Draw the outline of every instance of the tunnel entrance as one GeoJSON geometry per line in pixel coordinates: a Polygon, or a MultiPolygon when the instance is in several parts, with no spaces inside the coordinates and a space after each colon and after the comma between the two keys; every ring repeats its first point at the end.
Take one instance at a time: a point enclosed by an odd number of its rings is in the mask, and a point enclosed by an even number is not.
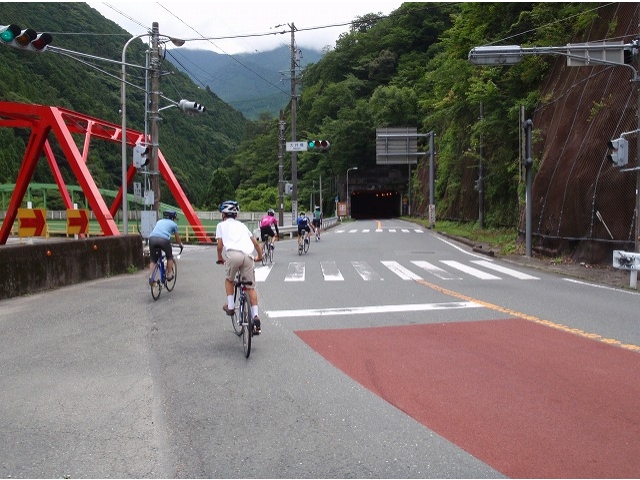
{"type": "Polygon", "coordinates": [[[401,200],[399,192],[394,190],[377,189],[375,190],[354,190],[351,195],[351,217],[355,219],[366,219],[391,218],[401,216],[401,200]]]}

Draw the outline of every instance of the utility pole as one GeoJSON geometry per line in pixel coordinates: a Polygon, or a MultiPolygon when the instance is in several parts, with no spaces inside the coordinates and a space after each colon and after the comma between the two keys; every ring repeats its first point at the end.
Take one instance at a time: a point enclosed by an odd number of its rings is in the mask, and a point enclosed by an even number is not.
{"type": "Polygon", "coordinates": [[[284,218],[283,220],[284,198],[284,189],[283,166],[283,150],[285,137],[284,136],[285,125],[284,116],[284,110],[280,110],[279,130],[278,135],[278,142],[279,174],[279,225],[283,226],[284,218]]]}
{"type": "Polygon", "coordinates": [[[158,156],[158,131],[159,109],[159,81],[160,75],[159,40],[159,27],[158,22],[153,22],[152,27],[151,47],[150,56],[151,80],[150,109],[150,116],[151,154],[150,169],[152,190],[154,196],[153,209],[156,213],[156,218],[159,218],[158,214],[160,203],[159,169],[158,156]]]}
{"type": "MultiPolygon", "coordinates": [[[[484,182],[483,159],[484,152],[483,145],[483,136],[481,131],[480,135],[479,158],[478,186],[479,198],[479,229],[484,229],[484,182]]],[[[483,117],[483,104],[481,101],[480,106],[480,120],[482,123],[483,117]]]]}
{"type": "MultiPolygon", "coordinates": [[[[289,25],[291,30],[291,141],[296,143],[297,137],[296,129],[297,125],[296,118],[297,105],[296,80],[296,58],[295,35],[295,26],[293,23],[289,25]]],[[[296,223],[298,209],[297,200],[297,151],[292,151],[291,156],[292,192],[292,225],[296,223]]]]}

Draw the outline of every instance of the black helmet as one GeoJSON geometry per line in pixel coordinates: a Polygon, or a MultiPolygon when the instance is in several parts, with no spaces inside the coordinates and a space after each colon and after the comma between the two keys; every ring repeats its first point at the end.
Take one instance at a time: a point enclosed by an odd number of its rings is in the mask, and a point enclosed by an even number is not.
{"type": "Polygon", "coordinates": [[[167,219],[176,220],[177,218],[177,212],[176,212],[172,210],[165,210],[163,214],[163,218],[167,219]]]}

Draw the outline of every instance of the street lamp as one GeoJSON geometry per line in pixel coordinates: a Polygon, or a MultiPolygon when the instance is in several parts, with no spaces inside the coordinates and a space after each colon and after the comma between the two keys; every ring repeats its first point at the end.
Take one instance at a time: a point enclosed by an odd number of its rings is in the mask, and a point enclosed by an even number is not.
{"type": "Polygon", "coordinates": [[[347,169],[346,178],[346,188],[347,198],[348,216],[351,217],[350,201],[349,186],[349,171],[358,169],[358,167],[352,167],[347,169]]]}
{"type": "MultiPolygon", "coordinates": [[[[132,41],[139,38],[152,35],[151,31],[130,38],[125,44],[122,51],[121,68],[122,66],[121,81],[121,107],[122,121],[121,144],[121,155],[122,197],[123,234],[128,234],[128,216],[127,193],[127,144],[126,121],[126,50],[132,41]]],[[[184,45],[185,41],[183,40],[165,36],[169,40],[177,47],[184,45]]]]}

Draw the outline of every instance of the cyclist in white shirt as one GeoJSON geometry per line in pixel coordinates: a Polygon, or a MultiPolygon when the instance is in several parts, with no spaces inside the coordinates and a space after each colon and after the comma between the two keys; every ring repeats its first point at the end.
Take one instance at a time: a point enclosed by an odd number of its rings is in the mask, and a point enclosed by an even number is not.
{"type": "Polygon", "coordinates": [[[235,314],[234,293],[234,282],[238,270],[243,279],[253,283],[246,286],[249,298],[254,325],[254,335],[261,334],[261,324],[260,324],[254,265],[254,259],[251,255],[256,252],[255,261],[262,261],[262,252],[257,241],[244,223],[236,220],[239,209],[237,202],[233,201],[226,201],[220,205],[223,221],[219,222],[216,228],[216,233],[218,264],[225,264],[225,291],[227,298],[227,304],[222,307],[224,311],[231,316],[235,314]]]}

